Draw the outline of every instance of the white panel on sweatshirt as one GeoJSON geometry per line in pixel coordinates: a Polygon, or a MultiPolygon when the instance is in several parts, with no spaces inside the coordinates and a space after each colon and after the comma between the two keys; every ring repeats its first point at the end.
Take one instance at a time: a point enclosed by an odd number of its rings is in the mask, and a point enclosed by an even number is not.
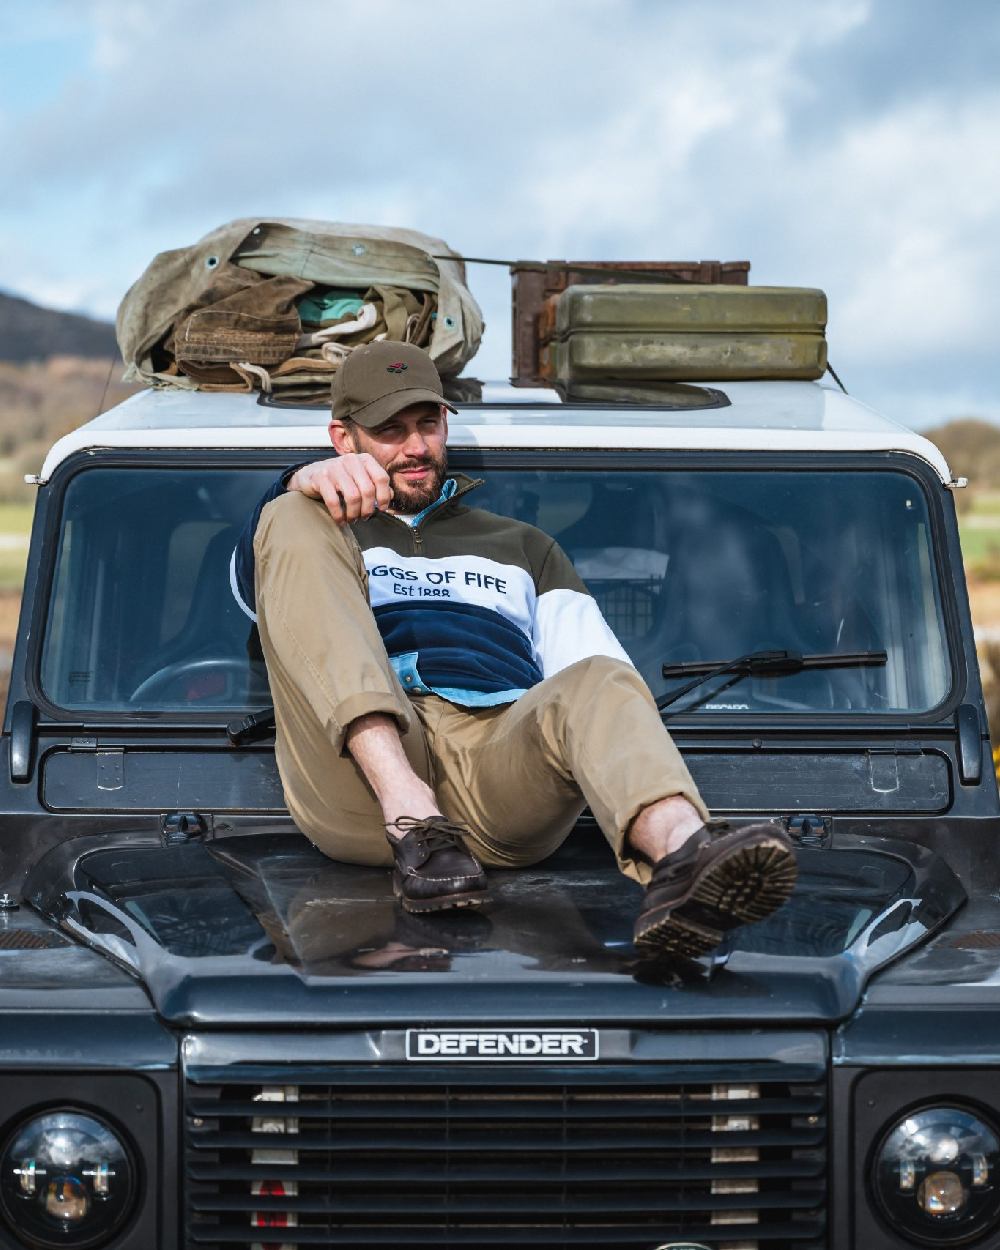
{"type": "Polygon", "coordinates": [[[400,555],[386,547],[373,547],[362,552],[369,579],[369,598],[373,609],[390,604],[444,603],[465,604],[494,611],[518,627],[530,638],[536,602],[536,594],[532,576],[523,568],[472,555],[432,558],[400,555]]]}
{"type": "Polygon", "coordinates": [[[631,665],[632,661],[605,620],[596,601],[588,594],[568,589],[556,589],[544,593],[537,599],[533,639],[541,663],[543,676],[547,678],[578,661],[595,656],[603,656],[621,660],[631,665]]]}

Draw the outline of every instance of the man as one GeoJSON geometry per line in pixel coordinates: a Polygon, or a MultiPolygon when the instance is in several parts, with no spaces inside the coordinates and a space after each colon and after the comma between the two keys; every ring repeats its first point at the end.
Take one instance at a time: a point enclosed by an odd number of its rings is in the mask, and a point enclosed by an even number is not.
{"type": "Polygon", "coordinates": [[[510,867],[538,862],[557,848],[588,803],[624,871],[647,886],[634,934],[640,952],[699,955],[715,947],[729,928],[770,915],[790,895],[797,871],[789,840],[767,823],[734,832],[709,820],[690,775],[664,727],[649,691],[558,544],[533,526],[467,506],[464,499],[479,483],[446,470],[447,410],[437,372],[424,350],[384,340],[353,351],[335,377],[330,435],[337,456],[291,469],[261,500],[234,553],[231,579],[237,599],[258,624],[275,704],[277,761],[290,813],[300,829],[332,859],[393,866],[393,887],[404,909],[415,913],[478,904],[488,897],[483,864],[510,867]]]}

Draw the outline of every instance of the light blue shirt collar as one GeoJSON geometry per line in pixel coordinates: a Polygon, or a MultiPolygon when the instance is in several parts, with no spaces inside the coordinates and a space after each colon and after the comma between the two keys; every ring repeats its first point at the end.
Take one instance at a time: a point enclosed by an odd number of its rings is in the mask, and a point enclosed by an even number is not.
{"type": "Polygon", "coordinates": [[[434,510],[453,497],[457,489],[457,482],[452,478],[447,478],[437,499],[416,515],[406,514],[396,514],[400,520],[412,527],[416,527],[434,510]]]}

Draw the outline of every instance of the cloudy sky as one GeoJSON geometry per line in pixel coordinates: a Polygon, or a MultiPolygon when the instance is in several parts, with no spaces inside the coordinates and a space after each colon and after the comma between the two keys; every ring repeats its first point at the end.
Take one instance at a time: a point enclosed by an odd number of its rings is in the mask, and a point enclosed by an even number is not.
{"type": "MultiPolygon", "coordinates": [[[[830,359],[852,392],[910,424],[924,425],[965,413],[1000,419],[1000,74],[1000,2],[992,0],[284,0],[6,0],[0,7],[0,288],[61,308],[112,316],[122,293],[156,251],[185,244],[232,217],[276,214],[410,226],[441,237],[467,255],[545,259],[751,259],[753,282],[824,287],[830,296],[830,359]]],[[[510,360],[506,271],[476,267],[469,274],[489,325],[477,373],[505,377],[510,360]]]]}

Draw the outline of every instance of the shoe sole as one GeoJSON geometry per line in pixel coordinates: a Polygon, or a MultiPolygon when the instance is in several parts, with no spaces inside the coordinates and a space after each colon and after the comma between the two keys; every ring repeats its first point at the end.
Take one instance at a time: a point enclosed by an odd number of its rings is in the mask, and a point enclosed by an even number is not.
{"type": "Polygon", "coordinates": [[[411,914],[420,914],[460,908],[468,908],[480,906],[489,901],[488,890],[472,891],[439,896],[435,898],[415,900],[408,898],[394,878],[393,883],[393,891],[403,910],[411,914]]]}
{"type": "Polygon", "coordinates": [[[743,924],[759,922],[772,914],[789,899],[797,879],[797,866],[794,855],[786,843],[777,839],[767,839],[747,847],[738,847],[719,859],[701,875],[689,895],[650,920],[635,938],[635,950],[643,956],[668,954],[697,958],[716,948],[729,930],[743,924]],[[712,912],[719,917],[718,927],[705,923],[704,916],[712,912]],[[702,919],[696,919],[684,910],[692,904],[696,905],[702,919]]]}

